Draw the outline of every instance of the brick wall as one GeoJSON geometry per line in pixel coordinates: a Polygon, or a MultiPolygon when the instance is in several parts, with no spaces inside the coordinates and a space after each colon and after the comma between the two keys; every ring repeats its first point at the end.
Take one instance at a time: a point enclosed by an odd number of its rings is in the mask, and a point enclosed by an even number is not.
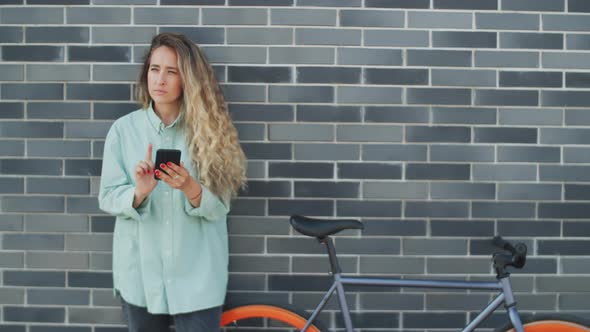
{"type": "MultiPolygon", "coordinates": [[[[123,331],[118,303],[112,296],[110,262],[114,218],[101,213],[96,200],[104,138],[113,120],[135,109],[132,86],[142,57],[153,34],[165,31],[182,31],[202,46],[217,71],[249,161],[249,189],[235,202],[229,222],[231,251],[230,300],[261,298],[292,302],[309,310],[319,301],[318,286],[327,282],[327,260],[319,243],[291,231],[286,217],[292,213],[329,217],[356,217],[366,222],[364,232],[348,231],[334,238],[346,273],[485,280],[492,275],[489,239],[495,234],[527,242],[531,256],[524,271],[513,275],[520,307],[523,312],[568,312],[584,316],[590,313],[590,235],[590,128],[590,94],[590,2],[579,0],[91,0],[15,0],[0,0],[0,247],[0,331],[37,332],[60,331],[102,332],[123,331]]],[[[361,326],[419,331],[436,327],[458,329],[491,298],[487,293],[368,289],[350,291],[349,301],[361,326]]],[[[331,302],[322,320],[333,327],[343,327],[331,302]]],[[[496,316],[486,326],[498,324],[504,317],[496,316]]]]}

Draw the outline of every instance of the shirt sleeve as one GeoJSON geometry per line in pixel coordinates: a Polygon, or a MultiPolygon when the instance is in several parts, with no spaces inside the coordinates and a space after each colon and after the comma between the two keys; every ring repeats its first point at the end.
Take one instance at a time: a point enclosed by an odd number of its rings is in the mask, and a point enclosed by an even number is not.
{"type": "Polygon", "coordinates": [[[101,210],[112,215],[126,217],[140,221],[140,213],[148,213],[150,205],[149,195],[136,210],[133,206],[135,187],[128,176],[122,158],[121,143],[115,126],[112,126],[107,135],[105,142],[100,184],[99,195],[99,206],[101,210]]]}
{"type": "Polygon", "coordinates": [[[201,202],[198,208],[193,207],[186,195],[184,199],[185,201],[185,212],[190,216],[196,217],[200,217],[204,218],[208,220],[217,220],[222,218],[226,216],[229,212],[229,204],[224,204],[220,198],[214,194],[204,185],[200,184],[202,189],[202,193],[201,202]]]}

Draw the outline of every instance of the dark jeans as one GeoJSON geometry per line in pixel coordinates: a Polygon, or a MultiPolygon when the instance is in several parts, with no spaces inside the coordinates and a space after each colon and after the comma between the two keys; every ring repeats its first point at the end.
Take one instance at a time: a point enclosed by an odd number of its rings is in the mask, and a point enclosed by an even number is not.
{"type": "Polygon", "coordinates": [[[152,314],[148,312],[146,308],[133,305],[126,302],[121,298],[123,313],[127,323],[129,332],[166,332],[170,331],[169,325],[173,322],[175,327],[175,332],[212,332],[220,330],[220,322],[222,310],[222,306],[186,313],[174,315],[160,314],[152,314]]]}

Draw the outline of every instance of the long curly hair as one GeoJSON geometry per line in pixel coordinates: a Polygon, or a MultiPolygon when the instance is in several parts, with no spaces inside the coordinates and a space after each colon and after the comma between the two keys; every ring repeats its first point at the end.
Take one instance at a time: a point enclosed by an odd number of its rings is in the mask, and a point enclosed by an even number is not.
{"type": "Polygon", "coordinates": [[[199,181],[209,188],[212,192],[227,201],[236,196],[239,190],[246,185],[246,157],[239,143],[237,132],[230,118],[224,98],[211,66],[198,46],[182,34],[168,33],[162,33],[153,37],[150,48],[147,53],[139,77],[136,91],[138,101],[147,109],[152,100],[149,94],[147,78],[152,51],[162,46],[168,46],[177,52],[178,66],[183,85],[183,89],[180,102],[180,112],[184,115],[182,124],[186,131],[186,142],[191,155],[191,161],[199,173],[199,181]]]}

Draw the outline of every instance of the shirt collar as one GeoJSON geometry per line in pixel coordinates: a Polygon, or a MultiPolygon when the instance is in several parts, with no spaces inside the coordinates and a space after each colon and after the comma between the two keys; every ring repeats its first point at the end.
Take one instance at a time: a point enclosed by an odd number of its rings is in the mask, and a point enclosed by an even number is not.
{"type": "Polygon", "coordinates": [[[183,118],[183,114],[184,113],[180,112],[178,117],[176,118],[174,122],[167,126],[164,124],[155,112],[153,108],[153,101],[151,101],[147,110],[147,116],[149,121],[152,126],[156,131],[159,135],[164,129],[168,128],[172,128],[176,126],[182,119],[183,118]]]}

